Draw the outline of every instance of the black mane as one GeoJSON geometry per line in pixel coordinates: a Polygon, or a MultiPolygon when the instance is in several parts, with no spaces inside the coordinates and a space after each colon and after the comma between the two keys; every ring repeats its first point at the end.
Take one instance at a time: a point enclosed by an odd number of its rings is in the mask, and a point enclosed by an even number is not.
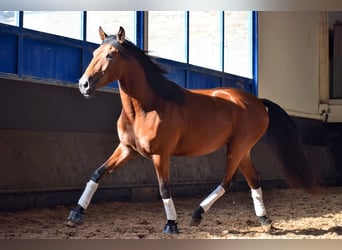
{"type": "Polygon", "coordinates": [[[153,61],[151,56],[147,55],[145,51],[142,50],[136,46],[131,42],[127,40],[122,44],[118,42],[115,35],[111,35],[106,38],[102,43],[109,43],[119,50],[123,57],[129,56],[133,56],[140,64],[143,68],[145,72],[149,86],[157,95],[167,100],[175,102],[178,104],[182,104],[184,100],[184,89],[177,84],[169,80],[165,77],[166,71],[153,61]]]}

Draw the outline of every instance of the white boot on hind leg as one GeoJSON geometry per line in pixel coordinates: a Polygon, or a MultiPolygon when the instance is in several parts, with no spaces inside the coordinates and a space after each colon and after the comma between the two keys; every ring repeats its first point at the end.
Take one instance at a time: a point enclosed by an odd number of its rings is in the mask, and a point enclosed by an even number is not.
{"type": "Polygon", "coordinates": [[[255,212],[265,232],[269,232],[271,230],[272,222],[267,216],[267,215],[263,200],[262,192],[261,188],[257,188],[259,189],[251,189],[251,194],[253,201],[255,212]]]}

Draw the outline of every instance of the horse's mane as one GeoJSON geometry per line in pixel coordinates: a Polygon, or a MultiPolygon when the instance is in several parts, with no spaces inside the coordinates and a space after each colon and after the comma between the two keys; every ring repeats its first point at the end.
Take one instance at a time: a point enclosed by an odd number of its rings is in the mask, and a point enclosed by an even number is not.
{"type": "Polygon", "coordinates": [[[106,38],[102,43],[110,43],[119,50],[123,57],[129,56],[133,56],[139,63],[143,68],[146,75],[149,87],[159,96],[167,100],[175,102],[178,104],[182,104],[184,100],[184,90],[182,87],[166,78],[165,74],[168,73],[157,64],[157,63],[153,61],[153,57],[147,55],[147,52],[142,50],[135,45],[131,41],[125,40],[123,44],[116,41],[116,36],[112,35],[106,38]]]}

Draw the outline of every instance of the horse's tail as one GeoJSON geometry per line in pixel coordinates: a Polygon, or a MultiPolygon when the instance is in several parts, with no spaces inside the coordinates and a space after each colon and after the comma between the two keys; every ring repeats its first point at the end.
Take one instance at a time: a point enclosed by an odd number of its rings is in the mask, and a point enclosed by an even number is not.
{"type": "Polygon", "coordinates": [[[286,176],[288,183],[291,187],[297,187],[302,188],[311,193],[317,193],[318,185],[307,159],[301,143],[299,131],[293,119],[277,104],[267,99],[262,99],[262,101],[267,108],[269,116],[268,139],[270,144],[277,154],[286,176]]]}

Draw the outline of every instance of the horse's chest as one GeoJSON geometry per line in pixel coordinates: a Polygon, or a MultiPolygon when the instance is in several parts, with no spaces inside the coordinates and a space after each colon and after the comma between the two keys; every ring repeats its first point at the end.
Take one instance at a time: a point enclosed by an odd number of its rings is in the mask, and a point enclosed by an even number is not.
{"type": "Polygon", "coordinates": [[[150,140],[140,139],[137,138],[136,142],[135,143],[135,150],[141,154],[142,155],[148,157],[153,154],[152,145],[151,141],[150,140]]]}
{"type": "Polygon", "coordinates": [[[119,131],[119,136],[121,143],[125,144],[125,145],[129,146],[142,155],[148,157],[152,154],[153,154],[156,148],[157,143],[156,140],[156,131],[155,131],[151,128],[142,128],[137,126],[131,125],[126,125],[124,130],[119,131]]]}
{"type": "Polygon", "coordinates": [[[136,151],[143,156],[148,157],[149,157],[154,153],[155,145],[152,138],[151,138],[147,136],[136,136],[130,143],[131,147],[136,151]]]}

